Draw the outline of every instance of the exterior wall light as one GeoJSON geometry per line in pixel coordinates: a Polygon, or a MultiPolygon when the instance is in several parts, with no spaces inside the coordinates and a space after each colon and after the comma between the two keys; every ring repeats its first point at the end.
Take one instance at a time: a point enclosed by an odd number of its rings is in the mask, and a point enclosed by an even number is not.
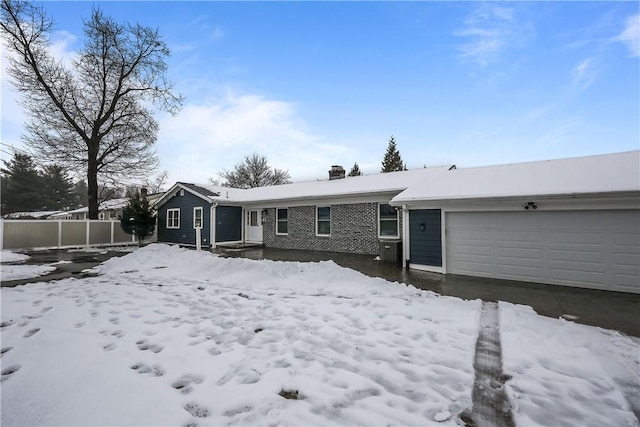
{"type": "Polygon", "coordinates": [[[524,209],[528,210],[529,209],[537,209],[537,204],[536,206],[535,202],[527,202],[527,205],[524,206],[524,209]]]}

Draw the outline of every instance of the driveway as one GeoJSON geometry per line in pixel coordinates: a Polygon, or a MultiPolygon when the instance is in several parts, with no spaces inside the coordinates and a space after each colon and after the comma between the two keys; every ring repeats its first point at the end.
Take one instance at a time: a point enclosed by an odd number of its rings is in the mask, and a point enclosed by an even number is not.
{"type": "Polygon", "coordinates": [[[85,277],[89,274],[84,270],[90,269],[103,262],[113,257],[117,257],[125,255],[138,247],[132,246],[125,247],[120,246],[116,247],[111,247],[80,249],[58,249],[36,250],[14,250],[17,252],[23,253],[31,257],[18,265],[47,265],[54,264],[55,270],[48,274],[33,278],[4,281],[0,281],[0,286],[5,287],[12,287],[35,282],[45,282],[62,279],[70,277],[85,277]]]}

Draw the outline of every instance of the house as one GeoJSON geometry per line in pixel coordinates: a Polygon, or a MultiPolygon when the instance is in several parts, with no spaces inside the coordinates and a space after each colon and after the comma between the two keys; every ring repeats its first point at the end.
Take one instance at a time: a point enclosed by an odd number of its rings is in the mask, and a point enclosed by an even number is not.
{"type": "Polygon", "coordinates": [[[158,241],[195,245],[196,228],[200,228],[202,247],[241,243],[258,243],[268,247],[301,250],[316,250],[379,255],[400,241],[403,263],[406,267],[448,274],[458,274],[640,293],[640,151],[547,161],[469,168],[446,166],[346,178],[341,167],[333,167],[328,181],[307,182],[242,190],[178,182],[156,202],[158,213],[158,241]]]}
{"type": "MultiPolygon", "coordinates": [[[[98,217],[99,220],[119,220],[122,216],[122,210],[128,203],[128,199],[124,198],[118,198],[104,201],[100,203],[98,217]]],[[[88,207],[85,206],[80,208],[52,215],[47,219],[62,220],[83,220],[88,218],[88,207]]]]}
{"type": "Polygon", "coordinates": [[[445,174],[451,166],[344,178],[344,170],[338,167],[331,168],[329,180],[298,183],[249,189],[234,189],[177,182],[156,204],[158,211],[158,240],[186,245],[195,245],[195,228],[201,227],[202,245],[208,247],[224,244],[245,243],[260,243],[267,247],[344,252],[378,255],[381,241],[401,240],[402,236],[401,216],[397,210],[389,206],[389,201],[414,182],[420,182],[434,175],[445,174]]]}
{"type": "Polygon", "coordinates": [[[390,204],[402,209],[405,227],[404,260],[410,268],[437,272],[640,293],[640,151],[566,159],[450,170],[447,175],[409,187],[391,200],[390,204]]]}
{"type": "MultiPolygon", "coordinates": [[[[128,198],[118,198],[104,201],[99,204],[98,220],[121,220],[123,210],[128,204],[128,198]]],[[[57,212],[47,217],[48,219],[59,220],[84,220],[88,218],[88,207],[86,206],[80,208],[68,211],[61,212],[57,212]]],[[[165,194],[161,192],[146,195],[151,205],[152,205],[165,194]]]]}
{"type": "Polygon", "coordinates": [[[4,215],[3,218],[6,219],[47,219],[53,215],[61,213],[63,211],[30,211],[28,212],[16,212],[4,215]]]}

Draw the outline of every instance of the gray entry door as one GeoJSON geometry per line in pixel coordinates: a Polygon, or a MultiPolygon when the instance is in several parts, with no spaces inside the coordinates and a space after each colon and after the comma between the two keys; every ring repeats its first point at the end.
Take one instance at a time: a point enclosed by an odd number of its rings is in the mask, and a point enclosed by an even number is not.
{"type": "Polygon", "coordinates": [[[411,264],[415,264],[433,267],[442,267],[442,246],[441,223],[441,209],[422,209],[409,211],[409,233],[410,237],[409,242],[410,249],[409,254],[411,264]]]}

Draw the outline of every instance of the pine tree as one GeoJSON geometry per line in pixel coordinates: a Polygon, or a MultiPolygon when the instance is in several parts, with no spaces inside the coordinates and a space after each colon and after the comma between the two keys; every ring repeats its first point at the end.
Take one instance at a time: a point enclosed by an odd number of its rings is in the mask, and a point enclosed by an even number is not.
{"type": "Polygon", "coordinates": [[[400,154],[396,146],[395,136],[391,135],[387,149],[384,158],[382,162],[382,167],[381,172],[385,173],[386,172],[401,171],[406,170],[406,166],[403,162],[400,154]]]}
{"type": "Polygon", "coordinates": [[[43,189],[44,191],[43,198],[46,203],[47,210],[67,210],[75,207],[73,189],[73,184],[66,171],[61,165],[50,165],[44,167],[43,176],[43,189]]]}
{"type": "Polygon", "coordinates": [[[348,176],[352,177],[355,176],[361,176],[362,174],[362,173],[356,161],[348,174],[348,176]]]}
{"type": "Polygon", "coordinates": [[[125,233],[136,235],[140,246],[142,246],[142,242],[144,238],[152,235],[155,229],[156,221],[156,215],[147,198],[146,195],[141,195],[138,190],[130,195],[128,205],[124,207],[121,222],[121,226],[125,233]]]}
{"type": "Polygon", "coordinates": [[[20,154],[16,152],[10,161],[3,160],[4,166],[1,170],[3,183],[2,188],[2,214],[18,212],[43,210],[46,204],[43,200],[44,194],[42,186],[43,180],[32,158],[26,154],[20,154]]]}

